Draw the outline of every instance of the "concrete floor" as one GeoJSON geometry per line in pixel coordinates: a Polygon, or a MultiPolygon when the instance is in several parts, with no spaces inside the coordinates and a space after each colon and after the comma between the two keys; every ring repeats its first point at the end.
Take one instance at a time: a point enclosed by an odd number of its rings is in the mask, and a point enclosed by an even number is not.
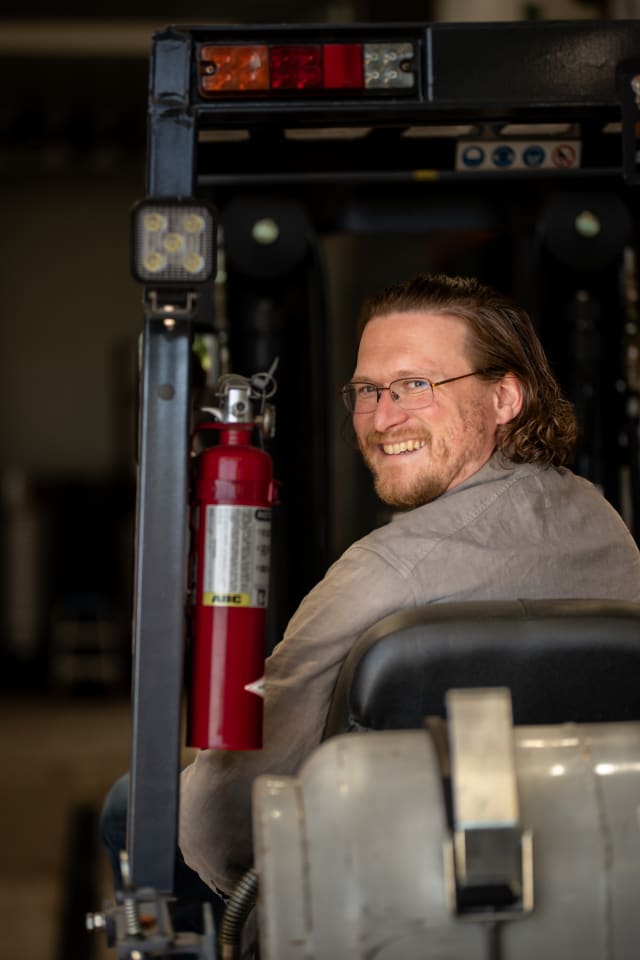
{"type": "MultiPolygon", "coordinates": [[[[0,956],[20,960],[100,960],[116,955],[105,946],[103,932],[92,933],[92,942],[83,956],[63,956],[63,925],[76,922],[69,884],[70,855],[74,817],[79,808],[98,811],[109,785],[128,768],[130,710],[128,700],[96,697],[68,699],[51,696],[4,694],[0,703],[0,755],[3,767],[0,790],[0,956]]],[[[89,838],[86,857],[93,860],[98,876],[100,898],[94,909],[102,907],[102,897],[110,895],[108,865],[97,838],[89,838]]],[[[84,930],[84,913],[81,907],[77,914],[78,931],[84,930]]]]}

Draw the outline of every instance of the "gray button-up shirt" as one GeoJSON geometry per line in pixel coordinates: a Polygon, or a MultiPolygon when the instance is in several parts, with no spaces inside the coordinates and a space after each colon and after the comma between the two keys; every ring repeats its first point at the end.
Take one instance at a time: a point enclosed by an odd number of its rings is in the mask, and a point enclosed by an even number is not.
{"type": "Polygon", "coordinates": [[[358,636],[377,620],[401,608],[448,601],[535,598],[595,598],[640,601],[640,553],[620,516],[591,484],[568,470],[529,464],[505,464],[495,455],[482,469],[434,501],[402,515],[355,543],[331,566],[323,580],[305,597],[289,624],[282,640],[266,663],[264,749],[260,751],[201,751],[181,776],[180,844],[186,861],[211,886],[228,893],[252,862],[251,813],[251,783],[259,773],[293,774],[320,741],[332,692],[341,663],[358,636]]]}

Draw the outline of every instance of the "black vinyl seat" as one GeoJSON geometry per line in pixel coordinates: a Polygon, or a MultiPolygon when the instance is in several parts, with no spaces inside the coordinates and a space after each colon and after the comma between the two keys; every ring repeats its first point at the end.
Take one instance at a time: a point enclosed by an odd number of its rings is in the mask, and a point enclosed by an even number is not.
{"type": "Polygon", "coordinates": [[[425,716],[443,716],[446,690],[457,688],[504,686],[511,690],[515,724],[592,723],[640,720],[640,604],[606,600],[547,599],[543,600],[480,601],[433,604],[394,613],[371,627],[360,637],[344,661],[335,688],[324,734],[325,738],[349,730],[378,729],[409,729],[423,726],[425,716]]]}

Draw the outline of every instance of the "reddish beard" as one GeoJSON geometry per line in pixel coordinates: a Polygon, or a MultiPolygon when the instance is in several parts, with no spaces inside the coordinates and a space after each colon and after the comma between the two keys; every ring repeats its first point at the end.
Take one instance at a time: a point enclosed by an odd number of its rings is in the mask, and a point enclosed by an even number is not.
{"type": "MultiPolygon", "coordinates": [[[[396,435],[371,431],[362,440],[358,439],[358,444],[366,465],[372,474],[376,492],[383,502],[400,509],[413,509],[434,500],[446,490],[446,482],[440,477],[434,474],[432,452],[432,434],[424,429],[418,432],[412,431],[409,439],[424,441],[424,445],[419,452],[421,457],[427,452],[428,458],[426,465],[421,459],[413,475],[398,478],[383,470],[378,469],[373,454],[384,444],[396,443],[409,438],[406,431],[398,431],[396,435]]],[[[446,449],[440,452],[446,454],[446,449]]],[[[406,456],[399,453],[399,457],[406,456]]]]}

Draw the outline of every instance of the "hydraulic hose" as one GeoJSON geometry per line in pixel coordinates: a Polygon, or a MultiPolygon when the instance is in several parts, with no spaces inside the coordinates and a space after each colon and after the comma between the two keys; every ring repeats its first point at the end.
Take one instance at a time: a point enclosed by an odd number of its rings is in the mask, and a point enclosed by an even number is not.
{"type": "Polygon", "coordinates": [[[252,867],[245,874],[238,883],[226,904],[220,929],[218,943],[220,960],[237,960],[240,955],[240,949],[243,926],[256,901],[258,888],[258,872],[252,867]]]}

